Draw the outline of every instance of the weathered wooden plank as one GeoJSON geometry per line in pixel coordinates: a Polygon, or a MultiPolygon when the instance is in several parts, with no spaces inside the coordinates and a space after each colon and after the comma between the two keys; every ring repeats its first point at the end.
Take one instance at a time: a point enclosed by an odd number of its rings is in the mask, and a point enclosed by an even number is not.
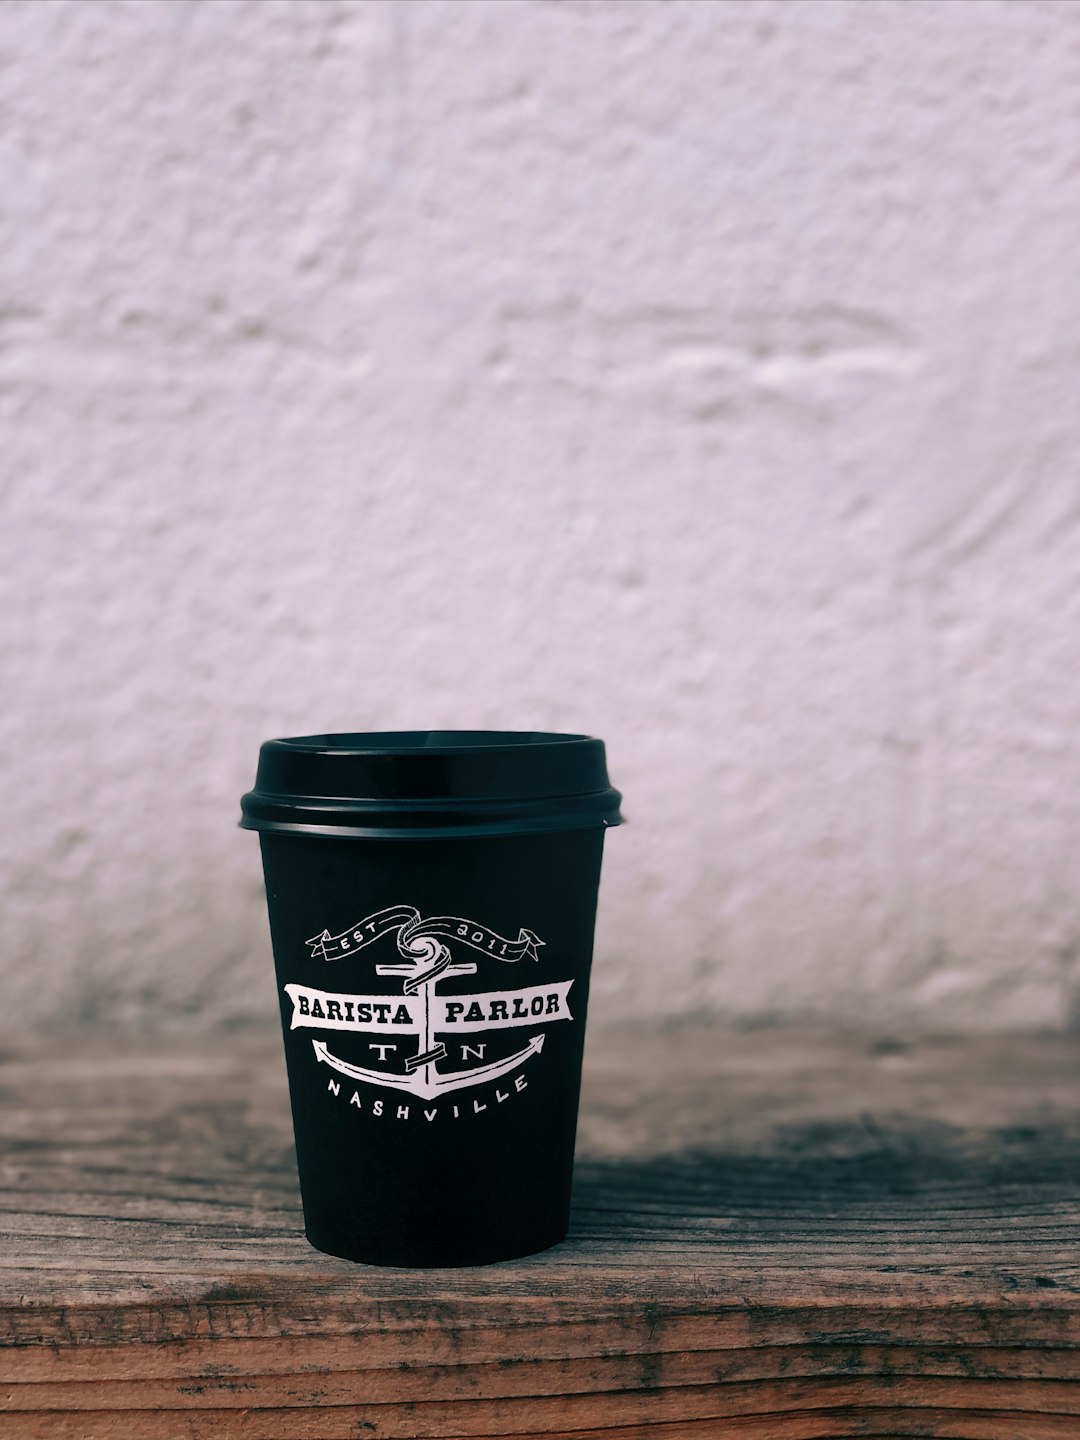
{"type": "MultiPolygon", "coordinates": [[[[687,1387],[723,1388],[709,1403],[722,1405],[722,1414],[744,1413],[760,1406],[762,1396],[790,1408],[817,1408],[820,1397],[835,1405],[835,1395],[878,1395],[886,1389],[892,1399],[932,1405],[936,1394],[954,1405],[997,1406],[1076,1414],[1079,1381],[1076,1354],[1053,1353],[1057,1374],[1047,1374],[1045,1362],[1036,1376],[1003,1375],[953,1362],[935,1362],[920,1351],[906,1357],[907,1366],[873,1370],[865,1356],[858,1355],[855,1366],[838,1364],[835,1357],[805,1354],[795,1363],[778,1362],[775,1353],[735,1367],[714,1353],[693,1352],[681,1355],[641,1355],[616,1359],[583,1357],[557,1362],[518,1362],[450,1367],[424,1366],[298,1373],[209,1375],[172,1381],[95,1380],[26,1383],[7,1386],[4,1407],[16,1411],[173,1409],[340,1406],[362,1402],[380,1409],[380,1417],[419,1406],[430,1414],[438,1402],[512,1401],[557,1397],[583,1403],[596,1396],[605,1404],[618,1394],[648,1391],[660,1412],[687,1387]]],[[[886,1360],[880,1348],[873,1355],[886,1360]]]]}
{"type": "Polygon", "coordinates": [[[777,1436],[904,1435],[1043,1437],[1080,1434],[1080,1094],[1075,1043],[1063,1038],[898,1042],[833,1036],[684,1034],[594,1042],[588,1059],[572,1239],[553,1253],[479,1271],[409,1272],[357,1267],[314,1253],[302,1238],[278,1042],[255,1035],[144,1046],[114,1037],[37,1038],[11,1045],[0,1074],[9,1102],[0,1119],[5,1156],[0,1183],[0,1437],[217,1437],[456,1436],[777,1436]]]}
{"type": "Polygon", "coordinates": [[[91,1412],[0,1415],[0,1440],[214,1440],[222,1434],[248,1440],[353,1440],[362,1435],[379,1440],[428,1440],[433,1433],[443,1440],[492,1440],[509,1435],[518,1440],[689,1440],[723,1440],[730,1435],[745,1440],[836,1440],[840,1437],[939,1437],[943,1440],[1076,1440],[1076,1422],[1073,1416],[1042,1413],[857,1404],[853,1406],[791,1412],[781,1410],[739,1416],[707,1415],[671,1421],[645,1415],[629,1422],[598,1417],[600,1424],[564,1429],[559,1416],[537,1412],[497,1419],[498,1430],[441,1430],[380,1428],[367,1409],[353,1406],[317,1409],[91,1412]]]}
{"type": "MultiPolygon", "coordinates": [[[[652,1384],[703,1382],[700,1375],[721,1381],[859,1374],[874,1376],[915,1375],[1010,1379],[1077,1379],[1080,1358],[1075,1348],[1010,1348],[976,1345],[774,1344],[750,1348],[670,1349],[671,1335],[652,1345],[646,1336],[626,1337],[613,1349],[610,1333],[606,1354],[589,1351],[589,1334],[580,1326],[544,1329],[538,1337],[537,1350],[562,1352],[553,1358],[535,1354],[516,1359],[505,1356],[506,1343],[470,1344],[467,1358],[457,1351],[442,1364],[402,1360],[363,1337],[308,1338],[299,1352],[293,1339],[230,1341],[231,1363],[221,1363],[221,1342],[193,1340],[160,1345],[21,1347],[0,1380],[15,1397],[23,1386],[55,1391],[61,1386],[114,1384],[132,1397],[142,1394],[139,1386],[188,1386],[196,1375],[209,1395],[217,1381],[230,1382],[259,1377],[281,1377],[296,1385],[372,1382],[371,1396],[378,1399],[384,1381],[399,1398],[452,1396],[464,1385],[479,1387],[476,1393],[569,1393],[579,1369],[592,1381],[601,1376],[612,1389],[647,1375],[652,1384]]],[[[36,1394],[26,1408],[41,1408],[46,1403],[36,1394]]],[[[76,1391],[66,1391],[74,1408],[76,1391]]]]}
{"type": "Polygon", "coordinates": [[[16,1380],[47,1351],[58,1356],[112,1347],[158,1355],[183,1346],[213,1346],[220,1361],[241,1367],[247,1347],[257,1338],[291,1356],[302,1340],[305,1356],[344,1343],[361,1344],[368,1364],[434,1363],[501,1362],[527,1357],[663,1353],[686,1349],[731,1349],[802,1344],[856,1346],[884,1344],[950,1346],[965,1354],[987,1348],[1080,1348],[1080,1318],[1073,1307],[1002,1300],[1000,1294],[975,1307],[956,1307],[947,1302],[892,1305],[730,1306],[696,1309],[680,1301],[566,1302],[557,1297],[426,1302],[337,1303],[289,1300],[218,1304],[212,1300],[188,1306],[157,1306],[9,1310],[6,1317],[12,1342],[4,1358],[9,1378],[16,1380]]]}

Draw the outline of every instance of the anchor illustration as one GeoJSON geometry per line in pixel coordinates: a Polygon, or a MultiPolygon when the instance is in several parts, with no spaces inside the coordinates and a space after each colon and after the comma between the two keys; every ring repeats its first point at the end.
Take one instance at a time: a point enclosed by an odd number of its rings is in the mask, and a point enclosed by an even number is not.
{"type": "Polygon", "coordinates": [[[404,976],[403,993],[423,997],[423,1016],[418,1053],[405,1061],[405,1075],[363,1067],[346,1062],[331,1053],[323,1041],[312,1039],[316,1060],[354,1079],[375,1085],[407,1091],[423,1099],[431,1099],[443,1093],[502,1077],[542,1050],[545,1038],[543,1033],[537,1034],[520,1050],[505,1059],[458,1072],[440,1073],[436,1065],[448,1055],[446,1045],[435,1039],[432,1021],[432,997],[438,994],[436,987],[441,979],[477,973],[475,963],[454,963],[447,946],[430,935],[413,936],[409,944],[410,954],[415,957],[405,963],[377,964],[375,970],[379,976],[404,976]]]}

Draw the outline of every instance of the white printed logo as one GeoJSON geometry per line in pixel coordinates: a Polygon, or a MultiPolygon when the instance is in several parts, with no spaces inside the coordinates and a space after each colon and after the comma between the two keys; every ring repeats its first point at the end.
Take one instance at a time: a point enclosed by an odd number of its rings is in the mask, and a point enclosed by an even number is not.
{"type": "MultiPolygon", "coordinates": [[[[447,1092],[501,1079],[541,1052],[546,1034],[541,1030],[511,1054],[484,1064],[485,1043],[476,1039],[478,1033],[544,1025],[573,1018],[567,1002],[572,980],[509,990],[451,995],[438,993],[440,980],[477,973],[475,962],[454,962],[447,940],[510,964],[527,956],[536,962],[542,942],[532,931],[521,929],[515,942],[460,916],[440,916],[425,920],[413,906],[393,906],[376,912],[333,937],[327,929],[309,941],[311,957],[333,962],[366,948],[387,934],[396,932],[396,946],[405,963],[376,963],[375,974],[402,978],[402,995],[339,993],[294,983],[284,986],[293,1006],[291,1027],[393,1037],[368,1044],[383,1063],[403,1060],[404,1072],[350,1063],[332,1054],[324,1040],[312,1038],[316,1060],[357,1081],[407,1092],[427,1101],[447,1092]],[[450,1047],[458,1034],[470,1037],[460,1048],[461,1059],[478,1058],[482,1063],[469,1068],[440,1071],[438,1063],[452,1057],[450,1047]]],[[[525,1088],[519,1075],[514,1088],[525,1088]]]]}

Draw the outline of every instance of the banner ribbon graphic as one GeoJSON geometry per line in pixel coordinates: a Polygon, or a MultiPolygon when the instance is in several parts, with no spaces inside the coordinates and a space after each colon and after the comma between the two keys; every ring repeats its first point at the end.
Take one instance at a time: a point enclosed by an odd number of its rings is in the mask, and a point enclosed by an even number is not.
{"type": "Polygon", "coordinates": [[[293,1006],[290,1029],[305,1028],[366,1033],[421,1034],[427,1025],[430,1031],[450,1035],[541,1025],[573,1018],[567,999],[573,979],[507,991],[497,991],[451,996],[431,994],[426,1005],[422,997],[333,993],[295,983],[284,986],[293,1006]]]}
{"type": "Polygon", "coordinates": [[[517,940],[511,940],[484,926],[460,916],[438,916],[425,920],[412,906],[391,906],[370,915],[334,936],[327,930],[305,942],[311,949],[311,957],[331,961],[363,949],[387,933],[397,931],[397,947],[402,956],[412,960],[430,959],[434,962],[431,968],[408,978],[405,984],[405,993],[414,993],[426,981],[441,973],[450,963],[449,950],[435,939],[441,936],[508,963],[516,963],[526,956],[538,961],[538,949],[543,943],[531,930],[520,928],[517,940]]]}

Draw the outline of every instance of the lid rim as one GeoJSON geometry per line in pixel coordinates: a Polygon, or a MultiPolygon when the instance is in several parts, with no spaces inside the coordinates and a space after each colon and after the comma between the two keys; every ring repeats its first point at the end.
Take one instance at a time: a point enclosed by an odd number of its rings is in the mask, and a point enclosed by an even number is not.
{"type": "Polygon", "coordinates": [[[423,809],[452,813],[470,808],[478,810],[523,810],[540,807],[546,808],[589,809],[602,808],[604,803],[617,804],[622,798],[620,792],[609,786],[601,790],[558,795],[494,796],[459,797],[427,796],[395,798],[365,797],[349,797],[277,793],[253,789],[241,797],[241,806],[247,810],[258,807],[288,809],[384,811],[423,809]]]}
{"type": "Polygon", "coordinates": [[[602,830],[618,827],[625,823],[621,816],[580,816],[576,824],[573,816],[564,815],[533,820],[529,825],[512,821],[439,826],[353,826],[312,824],[279,820],[255,823],[245,816],[238,824],[239,828],[262,834],[333,839],[378,839],[400,841],[411,840],[500,837],[568,833],[589,829],[602,830]]]}

